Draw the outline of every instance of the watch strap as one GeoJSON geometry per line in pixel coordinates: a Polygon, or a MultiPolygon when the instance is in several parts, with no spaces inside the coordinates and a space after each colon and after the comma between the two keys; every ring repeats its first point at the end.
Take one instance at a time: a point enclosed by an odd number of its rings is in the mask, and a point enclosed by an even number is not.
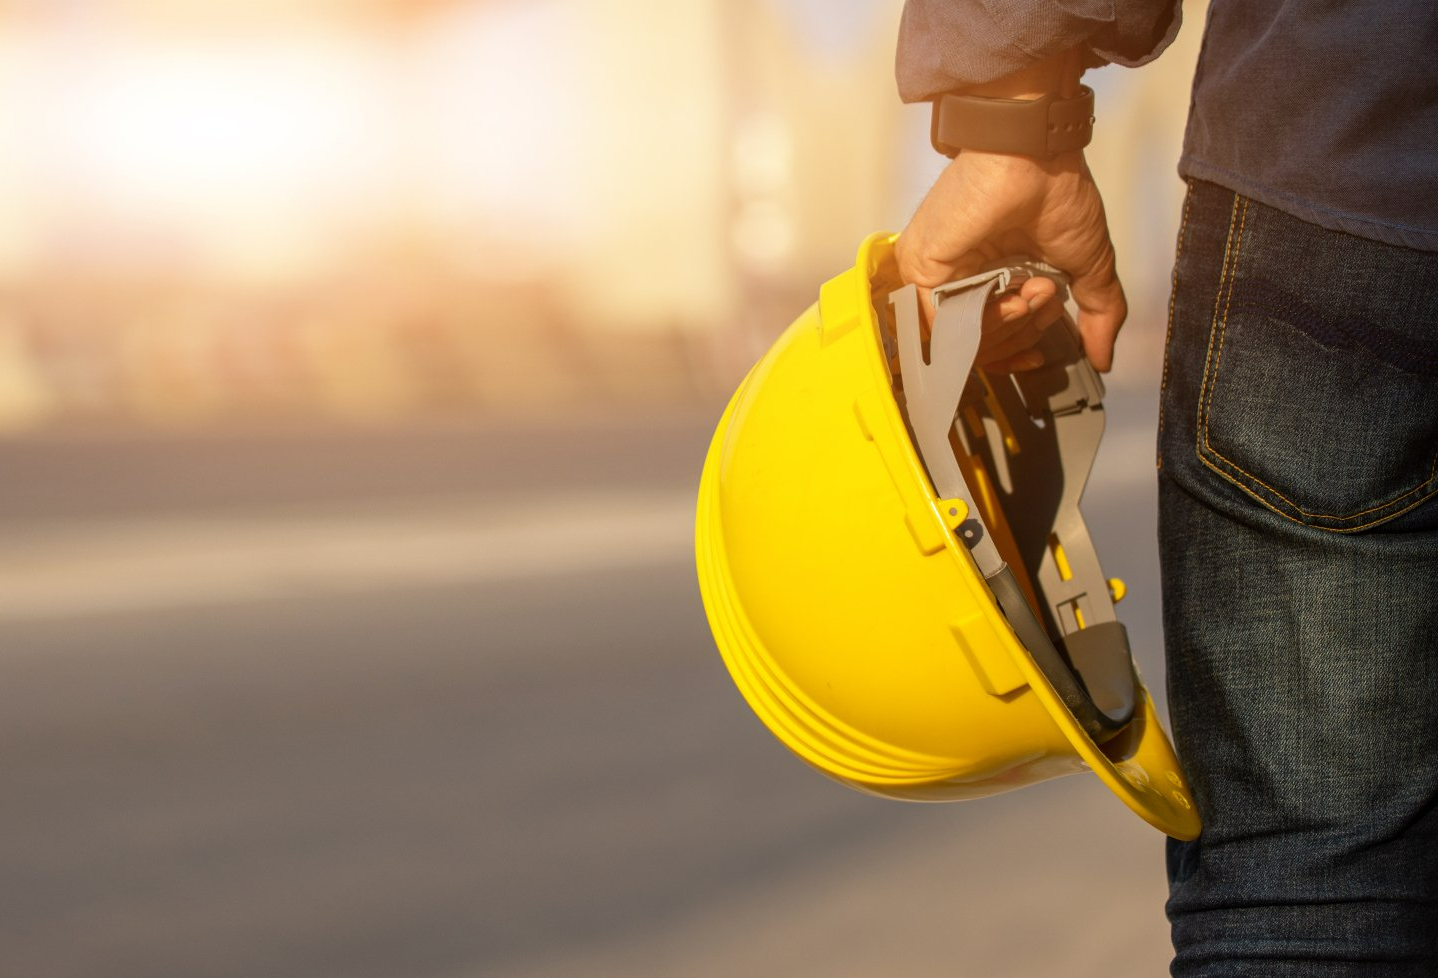
{"type": "Polygon", "coordinates": [[[1092,89],[1080,85],[1079,95],[1067,98],[1049,94],[1033,100],[1003,99],[951,93],[940,96],[934,101],[931,129],[931,143],[938,152],[951,157],[966,149],[1048,158],[1087,146],[1092,137],[1094,98],[1092,89]]]}

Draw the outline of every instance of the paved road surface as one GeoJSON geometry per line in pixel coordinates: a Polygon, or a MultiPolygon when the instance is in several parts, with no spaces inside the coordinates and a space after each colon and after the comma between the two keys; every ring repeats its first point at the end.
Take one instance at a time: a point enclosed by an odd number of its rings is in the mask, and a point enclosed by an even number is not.
{"type": "MultiPolygon", "coordinates": [[[[966,806],[906,806],[865,798],[832,785],[785,754],[747,713],[727,681],[704,626],[688,557],[688,505],[706,422],[680,417],[656,426],[611,423],[528,430],[431,427],[386,435],[233,436],[224,440],[73,438],[1,449],[0,530],[11,542],[0,559],[0,975],[66,978],[605,976],[1158,975],[1166,968],[1161,839],[1085,777],[966,806]]],[[[1089,507],[1109,568],[1134,585],[1128,617],[1154,679],[1156,624],[1145,418],[1140,414],[1109,438],[1110,463],[1089,507]]]]}

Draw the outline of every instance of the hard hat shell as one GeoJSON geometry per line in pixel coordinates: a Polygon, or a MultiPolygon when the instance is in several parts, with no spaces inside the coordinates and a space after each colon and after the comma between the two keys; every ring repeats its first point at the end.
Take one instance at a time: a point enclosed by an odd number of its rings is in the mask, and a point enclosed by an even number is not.
{"type": "Polygon", "coordinates": [[[1090,768],[1130,808],[1161,831],[1180,839],[1196,838],[1200,825],[1176,757],[1141,681],[1130,721],[1101,743],[1070,710],[1054,683],[1016,634],[956,530],[969,514],[963,500],[939,498],[904,421],[875,311],[875,298],[900,285],[892,256],[893,236],[879,234],[864,241],[855,266],[822,286],[819,301],[790,326],[745,378],[723,414],[706,458],[697,508],[696,549],[701,593],[716,643],[736,684],[752,709],[782,742],[819,771],[865,792],[909,801],[974,799],[1090,768]]]}

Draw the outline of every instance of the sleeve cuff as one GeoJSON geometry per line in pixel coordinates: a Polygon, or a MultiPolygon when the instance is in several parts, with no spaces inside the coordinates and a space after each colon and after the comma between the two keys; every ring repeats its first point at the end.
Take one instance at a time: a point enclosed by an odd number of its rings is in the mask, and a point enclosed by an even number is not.
{"type": "Polygon", "coordinates": [[[901,98],[906,102],[924,101],[938,94],[998,79],[1036,61],[1080,45],[1086,49],[1086,67],[1115,63],[1131,67],[1152,61],[1173,40],[1181,22],[1181,0],[931,0],[907,0],[900,23],[895,71],[901,98]]]}

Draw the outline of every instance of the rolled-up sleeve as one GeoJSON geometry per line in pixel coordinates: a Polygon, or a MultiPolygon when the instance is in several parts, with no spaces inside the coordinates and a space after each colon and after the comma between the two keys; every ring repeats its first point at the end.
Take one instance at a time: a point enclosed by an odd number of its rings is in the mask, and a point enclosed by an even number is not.
{"type": "Polygon", "coordinates": [[[1151,61],[1173,40],[1181,22],[1181,0],[906,0],[900,24],[896,69],[900,97],[907,102],[923,101],[940,93],[990,81],[1013,72],[1033,62],[1075,47],[1083,48],[1087,67],[1111,63],[1132,67],[1151,61]]]}

